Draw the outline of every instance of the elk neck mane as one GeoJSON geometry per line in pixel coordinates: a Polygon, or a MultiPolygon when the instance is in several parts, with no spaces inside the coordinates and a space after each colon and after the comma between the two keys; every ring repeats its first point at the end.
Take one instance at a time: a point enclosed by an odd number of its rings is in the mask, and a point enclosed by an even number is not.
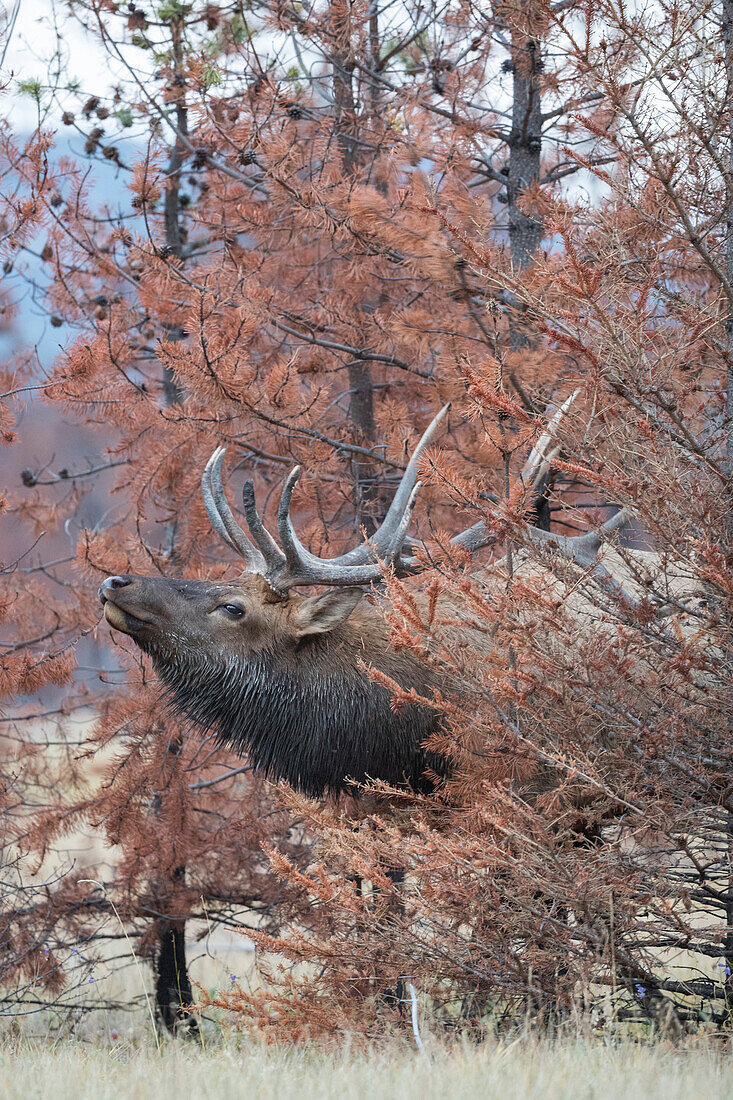
{"type": "MultiPolygon", "coordinates": [[[[228,652],[217,655],[161,641],[146,645],[158,675],[171,693],[171,706],[205,731],[213,733],[222,745],[249,756],[256,770],[273,780],[285,780],[309,797],[333,795],[376,777],[396,786],[426,791],[432,786],[425,768],[442,775],[447,768],[444,760],[421,749],[422,742],[439,727],[439,718],[431,709],[408,703],[396,713],[388,689],[371,681],[355,661],[333,659],[333,650],[342,647],[344,639],[325,638],[309,639],[296,654],[296,660],[284,660],[273,649],[250,655],[228,652]]],[[[416,675],[416,664],[392,651],[386,668],[384,659],[373,662],[407,688],[430,692],[429,675],[416,675]]]]}

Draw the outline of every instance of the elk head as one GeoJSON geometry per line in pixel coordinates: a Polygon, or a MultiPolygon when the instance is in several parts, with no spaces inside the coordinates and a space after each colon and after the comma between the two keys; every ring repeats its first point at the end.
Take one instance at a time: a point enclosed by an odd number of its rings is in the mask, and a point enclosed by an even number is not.
{"type": "Polygon", "coordinates": [[[299,542],[289,515],[291,499],[301,471],[295,467],[284,484],[278,510],[279,545],[265,527],[256,506],[253,483],[249,480],[243,488],[243,508],[250,535],[244,533],[227,502],[221,479],[225,448],[218,448],[211,457],[202,476],[202,494],[209,519],[216,532],[244,560],[244,573],[236,580],[226,583],[125,575],[107,578],[98,589],[109,624],[132,637],[142,648],[154,652],[164,645],[216,653],[233,650],[242,655],[288,650],[305,654],[304,646],[342,627],[359,603],[365,585],[381,581],[385,564],[401,573],[413,572],[417,564],[409,552],[407,532],[420,483],[416,475],[422,455],[436,434],[450,406],[445,406],[426,430],[410,460],[384,520],[371,540],[338,557],[328,560],[313,555],[299,542]],[[295,587],[332,585],[332,589],[318,596],[304,597],[294,594],[295,587]]]}

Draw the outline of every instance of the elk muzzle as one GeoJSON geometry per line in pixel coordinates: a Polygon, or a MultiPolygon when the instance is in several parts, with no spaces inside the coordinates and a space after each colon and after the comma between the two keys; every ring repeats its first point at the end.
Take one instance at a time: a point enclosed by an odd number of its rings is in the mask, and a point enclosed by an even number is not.
{"type": "Polygon", "coordinates": [[[113,628],[134,637],[143,631],[152,623],[145,610],[146,602],[145,595],[140,591],[142,578],[124,575],[117,575],[106,578],[99,587],[98,594],[104,610],[105,619],[113,628]]]}

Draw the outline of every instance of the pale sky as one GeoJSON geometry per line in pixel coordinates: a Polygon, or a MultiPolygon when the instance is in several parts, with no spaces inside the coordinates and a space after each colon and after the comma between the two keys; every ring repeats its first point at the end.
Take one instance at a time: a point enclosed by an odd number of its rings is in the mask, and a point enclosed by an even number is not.
{"type": "MultiPolygon", "coordinates": [[[[38,121],[37,107],[31,97],[16,94],[18,82],[36,78],[46,85],[57,45],[57,29],[65,68],[64,85],[68,79],[79,81],[85,93],[105,96],[122,73],[121,67],[116,69],[100,45],[92,41],[76,20],[68,16],[66,5],[56,0],[20,0],[20,9],[0,73],[0,85],[4,102],[0,109],[12,112],[14,128],[18,133],[32,130],[38,121]]],[[[0,55],[5,45],[7,28],[15,7],[14,0],[8,0],[0,16],[0,55]]],[[[143,51],[137,50],[136,62],[143,62],[143,51]]],[[[57,121],[57,115],[52,115],[52,122],[57,121]]]]}

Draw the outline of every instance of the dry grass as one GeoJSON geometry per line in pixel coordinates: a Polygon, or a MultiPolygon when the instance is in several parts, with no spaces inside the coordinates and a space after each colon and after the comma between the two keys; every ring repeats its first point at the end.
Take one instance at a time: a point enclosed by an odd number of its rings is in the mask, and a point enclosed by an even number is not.
{"type": "Polygon", "coordinates": [[[168,1043],[159,1054],[154,1047],[123,1043],[87,1046],[71,1039],[52,1046],[24,1040],[0,1047],[0,1094],[10,1100],[52,1097],[56,1100],[96,1100],[193,1097],[216,1100],[247,1096],[247,1100],[349,1100],[353,1098],[405,1098],[462,1100],[474,1097],[490,1100],[543,1100],[642,1097],[646,1100],[717,1100],[733,1096],[733,1059],[707,1050],[671,1050],[662,1046],[612,1045],[589,1041],[551,1045],[527,1039],[508,1043],[434,1051],[429,1061],[404,1048],[361,1054],[345,1052],[335,1055],[291,1049],[286,1050],[228,1041],[206,1051],[189,1043],[168,1043]]]}

